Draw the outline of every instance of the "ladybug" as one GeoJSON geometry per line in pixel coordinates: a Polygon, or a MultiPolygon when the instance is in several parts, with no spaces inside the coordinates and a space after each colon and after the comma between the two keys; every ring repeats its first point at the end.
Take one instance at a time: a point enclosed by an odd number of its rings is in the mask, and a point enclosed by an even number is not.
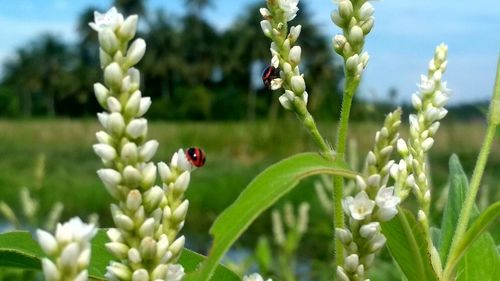
{"type": "Polygon", "coordinates": [[[191,147],[186,150],[185,155],[189,162],[196,167],[201,167],[205,164],[206,160],[206,155],[204,151],[201,148],[197,147],[191,147]]]}
{"type": "Polygon", "coordinates": [[[262,79],[265,86],[269,89],[271,84],[271,81],[275,79],[280,77],[279,75],[280,71],[279,69],[274,67],[275,66],[269,65],[271,66],[266,67],[263,72],[262,75],[262,79]]]}

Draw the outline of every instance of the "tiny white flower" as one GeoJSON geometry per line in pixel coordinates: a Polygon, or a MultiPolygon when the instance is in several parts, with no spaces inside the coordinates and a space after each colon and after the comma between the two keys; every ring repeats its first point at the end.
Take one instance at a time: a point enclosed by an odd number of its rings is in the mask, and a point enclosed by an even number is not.
{"type": "Polygon", "coordinates": [[[116,8],[112,7],[111,9],[106,12],[102,14],[96,11],[94,13],[94,22],[90,22],[89,25],[91,28],[98,32],[102,31],[102,30],[107,28],[114,29],[118,26],[123,23],[124,20],[122,14],[118,13],[116,8]]]}
{"type": "Polygon", "coordinates": [[[280,9],[284,12],[286,21],[290,21],[294,19],[296,16],[298,10],[299,10],[297,6],[299,1],[300,0],[279,0],[278,2],[280,9]]]}
{"type": "Polygon", "coordinates": [[[378,192],[375,200],[379,209],[378,213],[379,219],[383,221],[387,221],[393,218],[397,213],[397,207],[400,202],[400,198],[394,195],[394,187],[385,187],[381,188],[378,192]]]}
{"type": "Polygon", "coordinates": [[[282,87],[283,81],[281,78],[276,78],[271,81],[270,88],[273,90],[277,90],[281,88],[282,87]]]}
{"type": "Polygon", "coordinates": [[[166,280],[173,281],[181,281],[184,277],[185,274],[184,269],[181,264],[176,264],[172,265],[168,265],[168,268],[165,281],[166,280]]]}
{"type": "Polygon", "coordinates": [[[350,212],[350,215],[356,220],[362,220],[367,216],[371,214],[375,205],[374,201],[369,199],[369,198],[365,191],[360,191],[353,199],[349,202],[347,206],[350,212]]]}

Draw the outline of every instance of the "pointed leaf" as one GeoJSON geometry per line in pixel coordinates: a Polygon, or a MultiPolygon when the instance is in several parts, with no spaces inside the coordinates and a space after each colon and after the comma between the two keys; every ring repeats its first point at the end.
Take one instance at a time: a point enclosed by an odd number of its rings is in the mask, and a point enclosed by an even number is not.
{"type": "Polygon", "coordinates": [[[425,233],[420,224],[416,220],[412,213],[405,209],[399,208],[398,215],[390,221],[382,223],[382,231],[387,240],[387,246],[392,256],[406,277],[410,281],[437,281],[438,279],[433,269],[427,252],[428,246],[425,237],[425,233]]]}
{"type": "Polygon", "coordinates": [[[454,234],[457,226],[460,213],[465,199],[469,184],[467,177],[463,169],[457,156],[455,154],[450,157],[449,164],[449,186],[448,199],[443,214],[441,225],[441,237],[439,245],[439,252],[442,263],[445,264],[447,260],[448,255],[454,234]]]}
{"type": "Polygon", "coordinates": [[[338,161],[330,161],[326,160],[316,153],[304,153],[290,157],[275,164],[266,169],[253,180],[240,195],[235,202],[222,213],[214,223],[210,231],[214,238],[213,244],[208,257],[202,268],[193,275],[188,276],[186,280],[198,281],[199,280],[208,280],[216,266],[230,247],[253,221],[263,212],[279,199],[295,187],[300,180],[309,176],[320,174],[328,174],[354,178],[356,174],[350,170],[345,162],[338,161]]]}

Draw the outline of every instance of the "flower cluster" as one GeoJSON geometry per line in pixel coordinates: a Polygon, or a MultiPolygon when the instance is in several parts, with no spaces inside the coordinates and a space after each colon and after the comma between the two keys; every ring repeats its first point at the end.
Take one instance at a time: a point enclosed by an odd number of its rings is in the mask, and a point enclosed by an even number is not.
{"type": "Polygon", "coordinates": [[[146,43],[140,38],[128,44],[135,36],[138,18],[135,14],[125,19],[114,7],[104,14],[95,13],[95,22],[90,23],[91,27],[98,32],[101,66],[104,71],[104,84],[96,83],[94,87],[97,100],[106,111],[97,115],[104,130],[96,134],[99,143],[94,145],[94,149],[106,168],[98,170],[98,174],[110,194],[118,202],[111,206],[112,217],[117,228],[111,228],[107,233],[111,241],[105,246],[120,262],[111,262],[106,275],[111,280],[181,280],[185,274],[182,266],[175,264],[184,246],[185,236],[176,237],[183,225],[189,202],[182,197],[189,184],[191,167],[182,149],[175,153],[169,166],[160,162],[157,167],[151,160],[155,154],[159,145],[156,140],[147,140],[147,121],[143,116],[149,108],[151,101],[149,97],[142,97],[140,89],[140,72],[133,66],[139,62],[145,53],[146,43]],[[155,185],[158,170],[164,187],[155,185]]]}
{"type": "Polygon", "coordinates": [[[54,236],[48,232],[39,229],[36,233],[38,241],[42,249],[50,258],[42,258],[42,264],[45,280],[50,281],[61,281],[65,280],[84,281],[88,280],[88,273],[87,269],[89,265],[91,254],[91,248],[90,241],[95,235],[97,231],[94,225],[84,223],[76,217],[63,224],[57,224],[54,236]]]}
{"type": "Polygon", "coordinates": [[[278,99],[284,108],[295,112],[298,117],[311,134],[319,146],[322,154],[329,158],[333,154],[332,150],[320,134],[315,123],[314,119],[307,109],[308,95],[304,78],[299,67],[302,51],[301,47],[295,44],[301,32],[301,25],[293,26],[288,29],[288,22],[296,17],[298,0],[267,0],[267,8],[261,8],[260,12],[264,19],[261,22],[261,27],[265,35],[272,40],[270,50],[272,55],[271,66],[275,69],[280,69],[278,77],[269,82],[270,88],[274,90],[283,88],[284,92],[278,99]]]}
{"type": "Polygon", "coordinates": [[[271,65],[277,69],[281,69],[280,73],[280,77],[272,80],[270,85],[271,89],[276,90],[283,87],[286,92],[280,96],[279,100],[283,107],[289,110],[296,110],[295,108],[300,106],[305,107],[308,100],[308,94],[303,76],[300,72],[299,66],[301,58],[301,47],[293,44],[295,44],[301,32],[301,25],[292,26],[288,33],[287,23],[295,17],[298,10],[297,5],[299,0],[267,0],[268,8],[261,8],[260,12],[264,19],[261,22],[261,27],[265,35],[272,40],[271,47],[272,58],[271,65]]]}
{"type": "Polygon", "coordinates": [[[374,23],[374,16],[373,18],[374,9],[370,2],[365,0],[340,0],[338,3],[338,9],[332,12],[331,17],[332,21],[343,30],[343,34],[336,35],[333,39],[333,45],[336,52],[344,58],[345,63],[346,75],[354,77],[358,81],[368,62],[369,57],[366,52],[362,52],[365,41],[365,36],[372,30],[374,23]]]}
{"type": "Polygon", "coordinates": [[[380,222],[387,221],[393,218],[397,213],[397,209],[400,199],[394,193],[394,187],[388,187],[389,172],[394,162],[389,159],[399,136],[398,132],[401,121],[401,109],[397,110],[387,115],[382,129],[376,133],[374,149],[367,154],[364,175],[356,177],[356,185],[361,191],[354,197],[349,196],[345,198],[343,204],[345,212],[348,216],[347,229],[337,228],[336,235],[346,250],[344,264],[337,267],[337,280],[364,280],[365,271],[372,265],[376,253],[385,243],[385,238],[381,233],[380,222]]]}
{"type": "Polygon", "coordinates": [[[426,157],[434,142],[434,136],[439,128],[440,124],[440,120],[446,116],[447,111],[444,107],[449,97],[449,90],[446,86],[446,82],[441,81],[443,72],[446,70],[447,62],[447,45],[441,44],[436,48],[434,57],[429,64],[428,76],[422,75],[419,87],[419,91],[412,96],[412,100],[413,106],[416,110],[416,114],[411,114],[409,118],[410,122],[410,137],[406,143],[403,139],[399,139],[397,143],[397,149],[403,159],[391,168],[391,174],[394,178],[396,182],[396,190],[399,197],[403,200],[408,196],[411,190],[417,198],[424,214],[428,215],[430,203],[430,193],[427,175],[428,169],[426,162],[426,157]]]}

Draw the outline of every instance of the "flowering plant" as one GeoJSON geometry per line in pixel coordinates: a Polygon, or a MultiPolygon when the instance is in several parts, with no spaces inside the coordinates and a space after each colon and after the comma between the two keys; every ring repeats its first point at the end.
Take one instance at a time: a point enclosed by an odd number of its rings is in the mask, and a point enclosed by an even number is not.
{"type": "MultiPolygon", "coordinates": [[[[299,11],[298,0],[266,0],[267,7],[260,9],[262,31],[270,40],[271,60],[264,79],[265,86],[280,92],[279,101],[285,109],[295,114],[318,146],[318,152],[302,153],[276,163],[254,178],[237,200],[218,217],[209,232],[215,237],[208,257],[204,258],[184,248],[186,238],[181,235],[189,205],[184,195],[191,179],[191,173],[204,164],[204,152],[199,148],[179,149],[168,164],[151,162],[160,144],[155,140],[147,140],[148,122],[145,116],[151,104],[151,99],[142,95],[140,72],[135,66],[142,58],[146,50],[146,43],[142,38],[135,39],[138,17],[134,15],[125,18],[114,8],[103,14],[96,12],[94,21],[88,25],[99,34],[99,55],[104,81],[93,85],[96,97],[104,111],[97,116],[103,129],[96,133],[97,144],[92,147],[105,166],[96,172],[114,201],[110,208],[115,227],[98,231],[94,225],[83,223],[78,217],[57,226],[54,234],[41,230],[37,230],[38,247],[26,233],[13,233],[0,236],[0,245],[15,241],[9,250],[0,250],[0,254],[11,255],[14,259],[8,265],[34,269],[42,267],[46,280],[131,280],[135,281],[158,280],[179,281],[240,280],[238,276],[220,265],[220,260],[234,242],[258,216],[296,186],[299,181],[313,175],[331,175],[333,184],[331,203],[333,216],[331,230],[335,246],[331,271],[337,281],[366,280],[380,250],[386,245],[406,280],[462,280],[471,276],[477,280],[490,280],[495,276],[488,265],[470,267],[462,260],[481,260],[484,254],[497,270],[500,258],[486,227],[500,214],[500,202],[495,203],[480,214],[474,204],[496,128],[500,121],[500,68],[489,113],[487,133],[470,185],[456,157],[450,159],[450,192],[440,228],[431,228],[431,190],[427,157],[434,143],[434,138],[447,111],[444,107],[451,93],[442,77],[447,67],[447,45],[441,44],[436,48],[426,75],[422,75],[412,102],[415,112],[409,116],[409,135],[406,140],[399,135],[402,112],[399,108],[387,114],[381,128],[375,135],[372,149],[366,155],[362,171],[353,171],[345,161],[350,108],[370,56],[364,49],[365,39],[374,26],[374,8],[368,0],[338,0],[338,8],[332,14],[332,21],[343,31],[332,39],[334,51],[342,57],[345,75],[344,91],[337,137],[334,148],[321,134],[307,107],[309,95],[301,67],[302,51],[298,43],[301,25],[288,27],[299,11]],[[404,203],[412,194],[416,201],[416,211],[410,211],[404,203]],[[350,181],[354,191],[353,196],[345,196],[344,181],[350,181]]],[[[291,234],[285,237],[280,213],[273,213],[275,240],[282,249],[294,251],[307,226],[309,204],[299,208],[298,220],[291,210],[285,212],[285,222],[291,234]]],[[[287,266],[284,280],[294,280],[293,257],[289,257],[282,265],[287,266]]],[[[270,281],[266,277],[256,273],[243,277],[244,281],[270,281]]]]}

